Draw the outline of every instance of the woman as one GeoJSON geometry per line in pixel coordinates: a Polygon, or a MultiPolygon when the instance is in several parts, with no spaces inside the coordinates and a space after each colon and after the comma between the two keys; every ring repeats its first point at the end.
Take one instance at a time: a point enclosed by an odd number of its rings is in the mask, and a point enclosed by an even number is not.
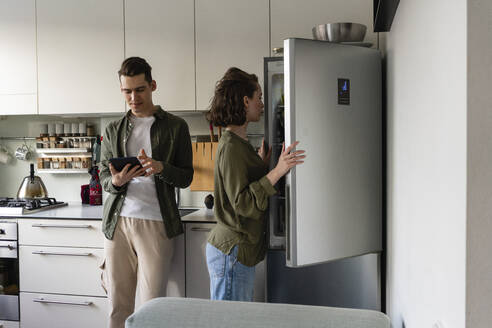
{"type": "Polygon", "coordinates": [[[230,68],[216,85],[215,92],[207,118],[214,126],[227,127],[219,142],[215,163],[214,180],[215,186],[214,195],[216,226],[211,232],[206,249],[207,263],[210,276],[210,290],[212,299],[245,301],[252,301],[255,275],[255,265],[264,259],[266,248],[266,213],[269,197],[277,192],[273,186],[293,167],[302,163],[305,156],[302,150],[290,152],[299,142],[294,143],[286,149],[284,145],[276,167],[268,173],[268,164],[272,148],[266,151],[263,140],[261,149],[257,154],[247,139],[247,127],[249,122],[258,122],[263,111],[262,93],[256,75],[247,73],[237,68],[230,68]]]}

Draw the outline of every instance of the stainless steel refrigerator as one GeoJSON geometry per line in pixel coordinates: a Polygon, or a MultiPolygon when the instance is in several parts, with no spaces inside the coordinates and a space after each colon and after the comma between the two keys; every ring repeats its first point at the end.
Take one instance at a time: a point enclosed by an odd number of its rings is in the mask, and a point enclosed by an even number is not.
{"type": "Polygon", "coordinates": [[[272,302],[334,306],[381,310],[380,256],[382,249],[382,132],[381,59],[379,51],[367,47],[302,39],[286,39],[284,43],[284,57],[265,58],[265,139],[273,149],[271,167],[275,166],[284,141],[287,146],[299,139],[299,149],[306,149],[307,157],[305,163],[293,169],[278,185],[279,193],[271,198],[269,212],[269,250],[267,256],[267,301],[272,302]]]}

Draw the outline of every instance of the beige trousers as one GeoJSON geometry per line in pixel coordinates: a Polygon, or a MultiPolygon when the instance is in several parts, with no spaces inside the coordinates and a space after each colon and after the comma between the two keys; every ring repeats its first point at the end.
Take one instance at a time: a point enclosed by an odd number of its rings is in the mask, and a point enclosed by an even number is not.
{"type": "Polygon", "coordinates": [[[102,283],[108,293],[109,307],[109,328],[124,328],[126,318],[134,312],[136,290],[138,285],[139,304],[143,304],[150,299],[166,295],[167,284],[174,247],[173,240],[168,239],[163,222],[159,221],[132,218],[120,216],[112,240],[105,239],[105,262],[100,266],[103,270],[102,283]]]}

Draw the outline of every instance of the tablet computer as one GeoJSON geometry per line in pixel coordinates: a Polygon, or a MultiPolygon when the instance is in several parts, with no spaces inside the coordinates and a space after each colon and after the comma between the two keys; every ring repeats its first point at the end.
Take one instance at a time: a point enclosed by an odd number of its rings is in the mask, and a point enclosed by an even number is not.
{"type": "Polygon", "coordinates": [[[109,161],[117,171],[122,171],[126,164],[131,164],[130,169],[135,166],[143,167],[142,166],[140,162],[137,158],[138,157],[119,157],[117,158],[113,158],[109,159],[109,161]]]}

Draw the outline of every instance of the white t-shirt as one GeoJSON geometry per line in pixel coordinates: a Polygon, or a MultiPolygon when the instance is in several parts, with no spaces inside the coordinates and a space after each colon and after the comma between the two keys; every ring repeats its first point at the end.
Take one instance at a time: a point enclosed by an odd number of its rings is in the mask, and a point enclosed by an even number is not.
{"type": "MultiPolygon", "coordinates": [[[[120,214],[122,216],[152,220],[162,220],[155,184],[154,175],[146,176],[134,177],[128,184],[126,196],[120,214]]],[[[130,121],[134,126],[127,142],[126,146],[127,156],[137,156],[142,148],[148,157],[152,157],[152,153],[150,133],[151,127],[155,120],[154,116],[140,118],[130,115],[130,121]]]]}

